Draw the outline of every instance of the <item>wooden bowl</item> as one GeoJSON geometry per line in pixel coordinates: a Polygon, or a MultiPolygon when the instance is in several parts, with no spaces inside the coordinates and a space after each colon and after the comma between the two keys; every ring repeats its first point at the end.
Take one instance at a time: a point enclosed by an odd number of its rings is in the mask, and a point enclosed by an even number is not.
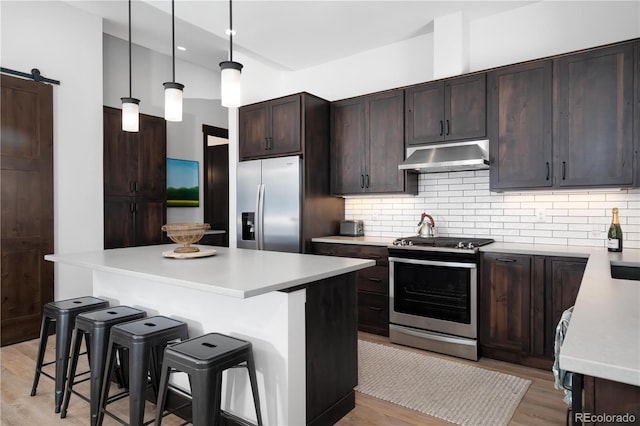
{"type": "Polygon", "coordinates": [[[210,225],[206,223],[178,223],[174,224],[164,224],[161,229],[166,232],[168,236],[173,242],[184,245],[173,250],[176,253],[191,253],[200,251],[198,247],[192,247],[191,244],[197,243],[203,236],[205,231],[210,229],[210,225]]]}

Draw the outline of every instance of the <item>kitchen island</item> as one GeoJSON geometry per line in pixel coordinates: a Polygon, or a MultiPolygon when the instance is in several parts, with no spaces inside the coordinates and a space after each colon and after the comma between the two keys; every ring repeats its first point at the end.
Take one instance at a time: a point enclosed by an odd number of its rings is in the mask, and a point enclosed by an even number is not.
{"type": "MultiPolygon", "coordinates": [[[[250,341],[253,345],[263,419],[264,424],[282,425],[331,424],[348,412],[355,404],[354,388],[357,383],[356,271],[374,265],[372,260],[355,259],[215,247],[216,254],[210,257],[179,259],[163,257],[162,253],[178,246],[160,245],[76,253],[46,255],[45,260],[92,269],[93,283],[87,283],[87,294],[108,299],[112,305],[122,304],[144,309],[150,315],[162,315],[186,321],[191,338],[210,332],[219,332],[250,341]]],[[[246,372],[240,370],[228,372],[223,386],[222,409],[233,416],[256,420],[246,372]]],[[[177,386],[186,386],[186,380],[177,380],[177,386]]]]}

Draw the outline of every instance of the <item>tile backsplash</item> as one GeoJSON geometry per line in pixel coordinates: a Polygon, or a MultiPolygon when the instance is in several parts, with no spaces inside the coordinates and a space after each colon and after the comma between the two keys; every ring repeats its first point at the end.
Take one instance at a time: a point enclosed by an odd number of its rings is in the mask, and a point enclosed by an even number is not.
{"type": "Polygon", "coordinates": [[[497,241],[527,243],[606,247],[607,231],[611,221],[611,211],[614,206],[619,208],[625,248],[640,248],[640,189],[577,190],[535,191],[498,193],[489,191],[489,170],[484,170],[419,175],[419,192],[417,196],[387,197],[348,197],[345,201],[345,219],[363,219],[365,235],[370,236],[397,237],[415,235],[421,213],[425,212],[434,218],[438,236],[492,237],[497,241]]]}

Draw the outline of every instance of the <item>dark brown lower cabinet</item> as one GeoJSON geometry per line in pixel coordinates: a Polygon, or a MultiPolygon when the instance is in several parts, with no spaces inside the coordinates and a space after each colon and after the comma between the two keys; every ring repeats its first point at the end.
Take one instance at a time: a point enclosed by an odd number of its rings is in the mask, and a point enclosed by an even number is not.
{"type": "Polygon", "coordinates": [[[385,336],[389,336],[389,281],[388,252],[386,247],[382,246],[360,245],[354,244],[313,243],[313,254],[371,259],[376,260],[376,266],[361,270],[357,272],[358,304],[358,330],[385,336]]]}
{"type": "Polygon", "coordinates": [[[574,305],[586,264],[586,259],[576,258],[551,257],[504,253],[483,253],[481,265],[480,294],[480,331],[479,343],[482,356],[549,370],[552,365],[554,356],[553,349],[555,328],[563,311],[574,305]]]}
{"type": "Polygon", "coordinates": [[[134,197],[105,197],[104,206],[104,245],[105,249],[158,244],[163,244],[163,234],[161,228],[166,222],[166,209],[164,200],[150,200],[134,197]]]}
{"type": "Polygon", "coordinates": [[[582,424],[604,425],[617,424],[636,424],[640,419],[640,387],[627,384],[589,376],[584,376],[583,383],[584,394],[583,395],[583,413],[582,424]],[[606,418],[605,415],[614,416],[621,416],[621,418],[606,418]],[[590,415],[592,421],[587,421],[586,415],[590,415]]]}

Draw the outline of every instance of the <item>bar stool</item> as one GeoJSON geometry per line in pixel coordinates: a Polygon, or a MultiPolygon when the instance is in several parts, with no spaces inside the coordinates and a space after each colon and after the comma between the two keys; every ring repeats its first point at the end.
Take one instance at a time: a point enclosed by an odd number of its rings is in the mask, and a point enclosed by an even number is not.
{"type": "Polygon", "coordinates": [[[194,426],[215,425],[220,424],[220,414],[222,379],[222,372],[227,369],[244,365],[248,370],[257,418],[258,426],[262,425],[260,406],[256,375],[251,343],[243,340],[217,333],[212,333],[184,341],[167,347],[165,351],[156,409],[156,426],[161,426],[168,386],[169,377],[172,372],[182,372],[188,374],[192,393],[192,422],[194,426]]]}
{"type": "Polygon", "coordinates": [[[61,413],[61,417],[65,419],[72,392],[90,403],[91,425],[96,425],[103,379],[110,379],[103,377],[108,346],[110,330],[115,325],[147,317],[145,311],[126,306],[118,306],[79,314],[76,318],[76,323],[73,333],[71,347],[71,359],[61,413]],[[90,394],[88,399],[83,395],[73,390],[73,385],[86,381],[86,378],[75,382],[76,372],[82,339],[90,336],[91,357],[90,364],[90,394]]]}
{"type": "Polygon", "coordinates": [[[88,296],[84,297],[51,302],[45,304],[42,317],[39,346],[34,379],[32,388],[31,396],[35,396],[41,373],[55,381],[55,412],[59,413],[61,408],[67,371],[71,340],[71,336],[76,316],[81,313],[109,307],[108,301],[103,299],[88,296]],[[43,364],[49,333],[55,322],[56,333],[56,360],[43,364]],[[43,372],[42,368],[55,362],[55,377],[43,372]]]}
{"type": "Polygon", "coordinates": [[[97,419],[97,425],[102,425],[105,413],[124,424],[121,419],[106,409],[107,403],[129,394],[129,424],[135,426],[143,426],[143,421],[146,391],[148,384],[148,374],[151,378],[151,384],[157,397],[160,368],[165,347],[173,341],[189,339],[186,323],[162,316],[156,316],[115,325],[111,329],[100,397],[100,406],[97,419]],[[128,362],[129,370],[128,374],[129,390],[109,401],[110,378],[114,368],[116,351],[120,348],[128,349],[128,362]]]}

